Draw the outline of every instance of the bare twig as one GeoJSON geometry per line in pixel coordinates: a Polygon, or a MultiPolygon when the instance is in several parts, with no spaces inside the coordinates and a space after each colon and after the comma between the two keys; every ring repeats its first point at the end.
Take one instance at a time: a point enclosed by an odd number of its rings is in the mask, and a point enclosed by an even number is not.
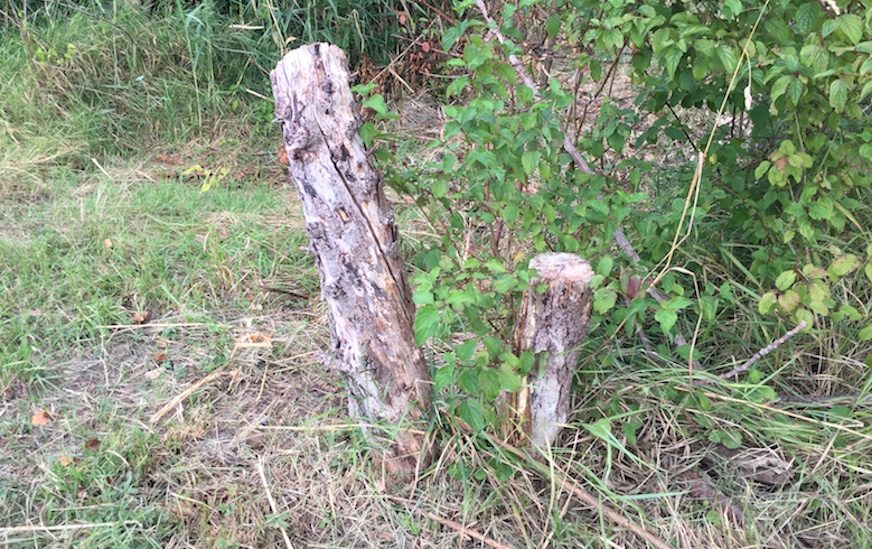
{"type": "Polygon", "coordinates": [[[195,392],[204,385],[224,375],[230,376],[234,380],[240,376],[237,368],[229,371],[217,371],[213,372],[193,385],[173,399],[149,419],[150,423],[155,424],[165,415],[171,411],[185,399],[195,392]]]}
{"type": "MultiPolygon", "coordinates": [[[[265,474],[262,458],[260,458],[256,464],[256,468],[262,482],[271,510],[274,515],[278,515],[278,507],[271,493],[265,474]]],[[[287,531],[283,526],[279,524],[278,527],[280,530],[287,549],[293,549],[293,546],[288,535],[287,531]]]]}
{"type": "MultiPolygon", "coordinates": [[[[795,335],[807,325],[806,321],[803,321],[794,328],[756,353],[741,365],[728,372],[717,376],[721,379],[728,379],[744,372],[761,359],[776,349],[795,335]]],[[[709,384],[713,380],[701,379],[693,381],[695,386],[699,386],[709,384]]]]}
{"type": "Polygon", "coordinates": [[[478,532],[469,528],[467,528],[456,522],[446,519],[440,517],[429,511],[426,515],[429,519],[452,529],[463,535],[468,536],[496,549],[515,549],[511,546],[486,537],[478,532]]]}

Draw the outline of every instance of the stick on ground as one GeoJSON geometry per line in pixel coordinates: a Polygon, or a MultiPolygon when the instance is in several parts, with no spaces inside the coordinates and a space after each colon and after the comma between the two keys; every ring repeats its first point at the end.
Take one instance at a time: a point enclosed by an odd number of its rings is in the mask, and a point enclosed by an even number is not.
{"type": "Polygon", "coordinates": [[[488,538],[476,531],[465,527],[460,524],[450,520],[442,518],[429,511],[426,516],[430,519],[436,522],[454,530],[463,535],[468,536],[481,542],[490,547],[497,549],[515,549],[511,546],[488,538]]]}
{"type": "MultiPolygon", "coordinates": [[[[761,359],[776,349],[798,333],[807,325],[806,321],[803,321],[794,328],[753,355],[743,364],[719,376],[720,379],[728,379],[744,372],[761,359]]],[[[713,380],[701,380],[694,380],[693,385],[698,386],[709,384],[713,380]]]]}

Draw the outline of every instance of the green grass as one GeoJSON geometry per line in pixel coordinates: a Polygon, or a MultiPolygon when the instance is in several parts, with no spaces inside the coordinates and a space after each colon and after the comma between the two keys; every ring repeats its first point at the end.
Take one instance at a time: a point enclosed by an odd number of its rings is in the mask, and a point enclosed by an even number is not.
{"type": "Polygon", "coordinates": [[[172,178],[164,181],[123,184],[109,182],[98,172],[83,178],[61,174],[51,196],[21,208],[15,220],[17,235],[0,239],[0,264],[7,290],[0,299],[0,310],[8,311],[4,318],[8,359],[26,370],[39,357],[28,349],[90,341],[106,331],[103,326],[129,323],[132,314],[147,310],[153,318],[174,312],[247,307],[259,281],[275,277],[283,261],[307,261],[302,252],[293,248],[303,244],[302,234],[260,224],[262,215],[281,215],[283,206],[277,189],[260,182],[228,182],[201,193],[199,184],[172,178]]]}

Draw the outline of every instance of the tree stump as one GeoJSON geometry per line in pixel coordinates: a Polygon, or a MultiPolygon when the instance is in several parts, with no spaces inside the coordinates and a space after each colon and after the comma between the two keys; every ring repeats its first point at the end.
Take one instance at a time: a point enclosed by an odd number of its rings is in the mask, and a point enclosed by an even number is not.
{"type": "Polygon", "coordinates": [[[352,414],[374,426],[365,430],[372,441],[383,434],[375,426],[376,422],[400,427],[385,456],[388,470],[395,472],[413,472],[421,459],[429,460],[429,451],[420,432],[405,429],[406,422],[429,417],[432,405],[432,385],[428,368],[420,350],[415,344],[413,326],[415,312],[398,246],[398,234],[391,209],[385,197],[381,175],[373,168],[357,131],[362,121],[350,89],[346,56],[340,48],[326,44],[311,44],[289,52],[270,74],[277,120],[281,121],[290,174],[302,202],[306,228],[321,280],[322,298],[326,301],[332,336],[332,356],[326,360],[342,373],[350,391],[349,408],[352,414]]]}
{"type": "Polygon", "coordinates": [[[530,260],[530,266],[539,274],[530,281],[531,289],[525,293],[514,335],[514,347],[517,355],[529,351],[533,353],[534,365],[522,383],[522,389],[509,397],[508,437],[518,442],[528,441],[539,446],[551,446],[568,418],[571,402],[571,387],[580,352],[579,347],[585,338],[591,314],[591,290],[589,284],[595,274],[587,262],[574,254],[562,253],[544,253],[530,260]],[[543,283],[548,285],[542,294],[534,289],[543,283]]]}

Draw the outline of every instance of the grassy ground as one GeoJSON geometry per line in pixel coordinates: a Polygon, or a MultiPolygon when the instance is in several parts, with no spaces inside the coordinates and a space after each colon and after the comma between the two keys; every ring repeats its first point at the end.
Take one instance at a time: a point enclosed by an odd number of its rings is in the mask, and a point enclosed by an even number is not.
{"type": "MultiPolygon", "coordinates": [[[[193,47],[178,20],[158,27],[167,49],[151,52],[146,64],[177,54],[181,70],[160,73],[149,96],[133,86],[139,65],[108,73],[117,39],[102,23],[80,21],[68,28],[42,29],[43,39],[74,40],[90,53],[63,63],[30,66],[19,35],[7,32],[0,45],[3,80],[0,172],[0,533],[2,547],[482,547],[484,542],[460,534],[447,518],[507,547],[645,547],[644,543],[574,497],[565,481],[582,486],[674,547],[871,547],[872,419],[868,410],[870,345],[858,342],[856,333],[822,325],[778,348],[739,382],[718,384],[688,393],[686,365],[646,352],[636,338],[608,339],[593,328],[580,372],[574,423],[546,460],[529,463],[456,427],[442,415],[434,431],[441,446],[436,464],[411,483],[399,483],[374,462],[347,412],[342,380],[314,361],[313,352],[328,346],[329,332],[296,196],[273,152],[279,136],[269,133],[269,108],[225,95],[221,78],[191,77],[193,47]],[[782,394],[855,395],[860,398],[777,403],[775,390],[782,394]],[[92,78],[98,92],[84,102],[81,86],[92,78]],[[162,84],[177,100],[170,108],[159,99],[162,84]]],[[[756,314],[759,287],[736,274],[734,249],[685,246],[681,258],[705,280],[737,295],[739,305],[700,329],[702,367],[720,372],[740,363],[793,327],[756,314]]],[[[425,135],[434,128],[433,100],[426,98],[397,106],[419,117],[407,135],[425,135]]],[[[400,207],[404,237],[410,257],[427,236],[400,207]]],[[[840,287],[865,312],[870,291],[858,276],[840,287]]],[[[224,69],[239,76],[244,66],[224,69]]]]}

